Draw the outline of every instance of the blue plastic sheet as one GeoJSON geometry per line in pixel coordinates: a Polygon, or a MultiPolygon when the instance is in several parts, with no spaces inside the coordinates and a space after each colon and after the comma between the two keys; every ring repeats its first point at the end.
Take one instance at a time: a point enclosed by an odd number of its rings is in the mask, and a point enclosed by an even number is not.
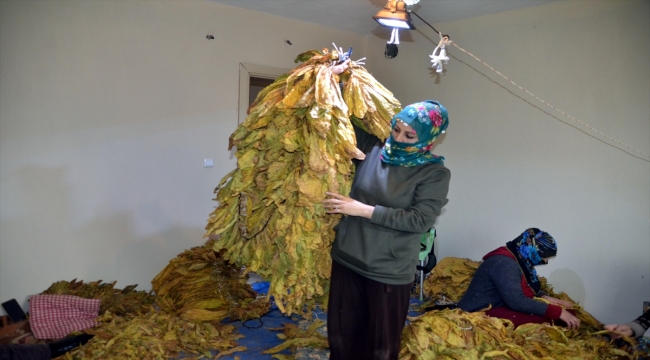
{"type": "MultiPolygon", "coordinates": [[[[243,352],[237,352],[230,355],[221,357],[220,359],[234,360],[237,357],[244,360],[269,360],[273,359],[271,355],[262,353],[265,351],[284,342],[276,336],[282,333],[283,324],[290,323],[298,325],[303,318],[297,315],[289,316],[282,314],[275,304],[271,296],[271,306],[270,311],[259,319],[250,320],[246,322],[224,320],[225,323],[235,326],[237,332],[245,336],[237,341],[240,346],[244,346],[248,349],[243,352]]],[[[269,282],[257,282],[250,285],[256,292],[261,295],[267,294],[269,289],[269,282]]],[[[412,297],[408,316],[416,316],[422,314],[415,310],[421,302],[416,297],[412,297]]],[[[318,350],[309,355],[309,359],[328,359],[329,350],[318,350]]],[[[313,318],[326,321],[326,313],[322,309],[318,308],[313,311],[313,318]]],[[[293,354],[289,348],[279,353],[287,355],[293,354]]],[[[297,356],[298,359],[305,357],[297,356]]]]}

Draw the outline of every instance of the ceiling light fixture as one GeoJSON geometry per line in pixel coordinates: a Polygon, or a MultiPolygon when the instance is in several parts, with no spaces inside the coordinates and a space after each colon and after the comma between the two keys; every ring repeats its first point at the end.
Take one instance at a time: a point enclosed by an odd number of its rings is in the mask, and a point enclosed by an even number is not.
{"type": "Polygon", "coordinates": [[[373,17],[380,25],[388,27],[416,30],[411,20],[410,13],[404,0],[388,0],[386,5],[373,17]]]}

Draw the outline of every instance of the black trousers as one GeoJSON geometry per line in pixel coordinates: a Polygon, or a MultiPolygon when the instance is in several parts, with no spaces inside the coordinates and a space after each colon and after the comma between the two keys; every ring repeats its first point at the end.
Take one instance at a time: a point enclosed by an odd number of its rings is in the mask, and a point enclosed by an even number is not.
{"type": "Polygon", "coordinates": [[[409,306],[410,293],[412,284],[398,285],[391,285],[378,282],[367,278],[332,261],[331,281],[327,317],[328,339],[330,347],[330,360],[358,360],[371,359],[392,360],[398,358],[401,341],[401,335],[405,322],[409,306]]]}

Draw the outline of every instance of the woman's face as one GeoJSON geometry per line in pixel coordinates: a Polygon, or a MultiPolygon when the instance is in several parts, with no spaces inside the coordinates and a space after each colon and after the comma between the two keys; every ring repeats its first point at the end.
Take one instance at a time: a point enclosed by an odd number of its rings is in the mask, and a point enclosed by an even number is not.
{"type": "Polygon", "coordinates": [[[396,121],[396,125],[392,128],[392,136],[395,141],[403,143],[417,143],[418,137],[416,133],[412,127],[400,121],[396,121]]]}

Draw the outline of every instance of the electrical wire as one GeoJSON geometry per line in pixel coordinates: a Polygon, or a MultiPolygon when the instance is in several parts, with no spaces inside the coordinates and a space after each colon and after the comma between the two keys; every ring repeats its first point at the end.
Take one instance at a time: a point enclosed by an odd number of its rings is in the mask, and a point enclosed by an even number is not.
{"type": "MultiPolygon", "coordinates": [[[[481,63],[492,71],[511,83],[513,85],[525,92],[539,101],[563,115],[579,123],[590,130],[597,133],[601,136],[641,156],[636,155],[629,152],[624,149],[618,148],[628,154],[647,162],[650,162],[650,154],[644,153],[606,134],[575,117],[570,115],[542,99],[528,90],[517,84],[512,80],[483,61],[471,53],[457,45],[454,41],[452,45],[481,63]]],[[[437,33],[442,34],[416,13],[413,11],[409,12],[415,15],[422,21],[437,33]]]]}

